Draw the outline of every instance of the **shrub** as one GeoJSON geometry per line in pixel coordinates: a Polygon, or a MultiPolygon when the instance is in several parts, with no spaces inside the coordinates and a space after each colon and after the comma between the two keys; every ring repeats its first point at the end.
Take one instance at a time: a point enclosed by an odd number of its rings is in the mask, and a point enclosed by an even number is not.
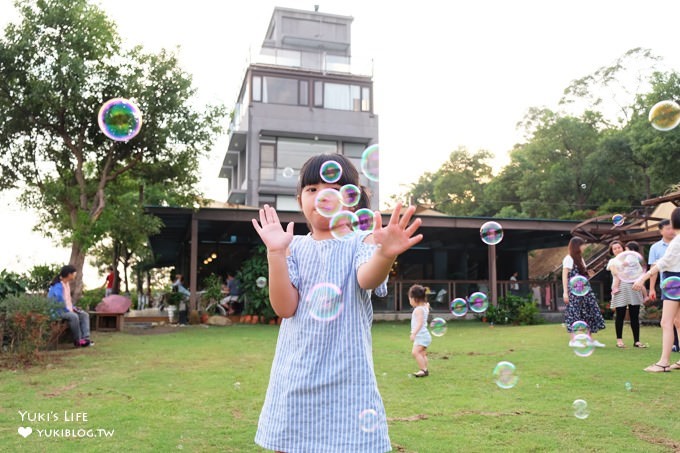
{"type": "Polygon", "coordinates": [[[10,296],[25,293],[27,288],[27,281],[22,277],[19,274],[9,271],[3,269],[0,273],[0,300],[10,296]]]}
{"type": "Polygon", "coordinates": [[[87,290],[83,291],[81,298],[77,301],[76,305],[81,308],[85,310],[95,310],[95,307],[101,302],[104,297],[105,293],[105,289],[101,288],[95,288],[97,289],[87,290]]]}
{"type": "Polygon", "coordinates": [[[540,315],[539,309],[531,299],[523,297],[510,295],[498,299],[498,306],[489,306],[484,316],[488,322],[496,324],[515,324],[530,325],[542,323],[543,319],[540,315]]]}
{"type": "Polygon", "coordinates": [[[26,365],[34,363],[41,359],[41,352],[47,345],[54,335],[61,332],[61,324],[52,323],[55,317],[52,310],[53,303],[43,296],[22,294],[23,295],[12,296],[0,301],[0,329],[2,340],[2,354],[6,362],[11,365],[26,365]]]}
{"type": "Polygon", "coordinates": [[[28,271],[28,273],[24,275],[24,279],[26,282],[26,289],[34,293],[47,294],[52,279],[60,272],[61,266],[56,264],[48,265],[47,263],[42,265],[36,265],[28,271]]]}
{"type": "Polygon", "coordinates": [[[268,265],[265,246],[262,245],[255,248],[250,257],[242,263],[242,266],[235,277],[239,280],[242,295],[245,299],[244,313],[247,315],[256,315],[264,317],[265,322],[277,317],[269,301],[269,289],[267,284],[261,288],[257,285],[258,278],[264,277],[268,277],[268,265]]]}

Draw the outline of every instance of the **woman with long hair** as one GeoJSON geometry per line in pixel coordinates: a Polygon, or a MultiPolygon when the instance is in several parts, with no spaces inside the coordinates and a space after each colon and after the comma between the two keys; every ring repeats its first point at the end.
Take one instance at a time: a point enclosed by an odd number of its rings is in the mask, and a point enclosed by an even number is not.
{"type": "MultiPolygon", "coordinates": [[[[588,278],[589,276],[586,265],[582,255],[585,245],[585,241],[579,237],[573,237],[570,241],[568,247],[568,255],[564,257],[563,264],[562,280],[563,284],[563,299],[566,306],[565,315],[565,323],[568,332],[572,333],[572,326],[575,321],[585,321],[588,325],[590,333],[593,334],[605,328],[605,324],[595,295],[590,287],[587,288],[587,292],[582,295],[578,295],[570,289],[569,283],[574,277],[581,276],[588,278]]],[[[598,347],[606,346],[597,340],[592,340],[592,345],[598,347]]]]}
{"type": "Polygon", "coordinates": [[[70,283],[75,280],[77,271],[75,267],[69,264],[62,267],[59,273],[51,282],[47,297],[54,303],[54,311],[56,316],[67,321],[71,330],[75,347],[85,347],[95,345],[90,339],[90,329],[89,314],[83,310],[75,306],[71,298],[71,294],[70,283]]]}
{"type": "MultiPolygon", "coordinates": [[[[615,324],[617,348],[626,348],[622,338],[624,321],[627,310],[629,314],[631,328],[634,339],[634,346],[638,348],[644,348],[647,346],[640,342],[640,328],[639,317],[640,307],[643,301],[643,296],[642,292],[633,290],[633,283],[620,281],[617,274],[619,268],[617,265],[617,256],[624,252],[623,244],[619,241],[614,241],[609,245],[609,250],[612,257],[608,263],[607,268],[612,274],[613,280],[611,301],[610,308],[615,311],[615,324]]],[[[626,246],[627,249],[639,253],[639,245],[631,240],[626,246]]]]}

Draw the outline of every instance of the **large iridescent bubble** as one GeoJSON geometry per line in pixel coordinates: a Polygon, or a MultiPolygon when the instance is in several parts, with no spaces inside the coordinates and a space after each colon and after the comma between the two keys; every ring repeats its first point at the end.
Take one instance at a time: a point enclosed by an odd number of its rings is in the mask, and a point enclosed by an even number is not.
{"type": "Polygon", "coordinates": [[[101,130],[108,138],[117,141],[128,141],[133,138],[140,132],[142,124],[142,113],[136,104],[128,99],[120,98],[114,98],[104,103],[99,111],[98,118],[98,123],[101,130]]]}

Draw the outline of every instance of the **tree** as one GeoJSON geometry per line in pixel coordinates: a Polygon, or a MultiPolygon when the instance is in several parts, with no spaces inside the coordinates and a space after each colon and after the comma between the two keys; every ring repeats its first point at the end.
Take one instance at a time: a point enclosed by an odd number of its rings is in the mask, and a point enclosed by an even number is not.
{"type": "MultiPolygon", "coordinates": [[[[145,54],[139,46],[124,52],[114,25],[99,8],[84,0],[21,0],[17,3],[22,16],[21,24],[8,25],[0,45],[0,115],[4,120],[0,125],[0,146],[5,157],[0,164],[0,188],[25,187],[22,203],[38,209],[41,219],[40,229],[49,237],[56,231],[71,248],[70,262],[80,269],[91,246],[104,236],[107,226],[100,220],[107,207],[108,193],[112,183],[127,172],[148,183],[171,181],[179,186],[191,185],[196,180],[198,158],[207,150],[219,129],[218,121],[224,113],[222,108],[209,107],[201,114],[191,106],[193,92],[190,76],[180,69],[175,54],[165,51],[155,54],[145,54]],[[105,101],[115,97],[134,99],[144,114],[143,126],[139,135],[128,142],[112,142],[99,131],[96,119],[97,112],[105,101]]],[[[76,282],[76,297],[82,293],[82,276],[76,282]]]]}
{"type": "Polygon", "coordinates": [[[484,186],[492,177],[491,167],[486,163],[492,156],[490,152],[481,150],[473,154],[461,147],[451,153],[447,162],[444,163],[440,169],[433,173],[426,173],[410,188],[407,195],[415,199],[417,203],[431,206],[432,208],[451,215],[465,216],[473,213],[484,186]]]}

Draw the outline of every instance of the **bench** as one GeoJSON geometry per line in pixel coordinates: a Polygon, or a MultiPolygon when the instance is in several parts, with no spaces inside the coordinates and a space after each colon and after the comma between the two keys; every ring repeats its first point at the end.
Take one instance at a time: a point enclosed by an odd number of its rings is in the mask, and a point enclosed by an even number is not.
{"type": "Polygon", "coordinates": [[[124,326],[124,317],[125,313],[115,313],[105,312],[89,311],[88,313],[96,319],[91,326],[91,330],[104,331],[121,331],[124,326]]]}
{"type": "Polygon", "coordinates": [[[73,344],[73,337],[69,328],[68,322],[65,320],[55,320],[50,322],[50,334],[46,346],[48,350],[58,350],[60,344],[73,344]]]}

